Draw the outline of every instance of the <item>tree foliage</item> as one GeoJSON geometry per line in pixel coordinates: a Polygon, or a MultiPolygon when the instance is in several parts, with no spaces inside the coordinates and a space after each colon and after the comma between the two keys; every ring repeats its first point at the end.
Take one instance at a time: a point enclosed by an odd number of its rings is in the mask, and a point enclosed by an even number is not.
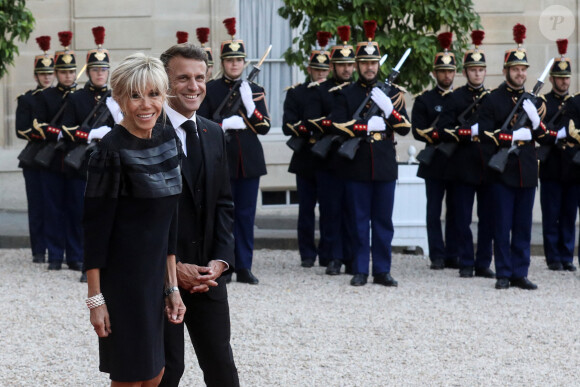
{"type": "Polygon", "coordinates": [[[327,31],[336,36],[337,27],[341,25],[351,25],[351,44],[365,40],[363,28],[363,20],[373,20],[377,22],[376,40],[380,46],[381,54],[389,54],[386,64],[381,68],[382,79],[388,74],[408,47],[412,47],[412,53],[405,63],[397,82],[415,93],[424,89],[432,80],[430,74],[435,54],[440,50],[436,37],[438,33],[450,30],[453,34],[453,50],[460,65],[463,53],[470,44],[470,30],[481,28],[479,16],[473,11],[473,0],[410,1],[406,0],[284,0],[285,5],[278,10],[279,14],[290,21],[291,27],[301,31],[301,35],[293,40],[299,46],[295,52],[291,46],[283,55],[287,63],[298,65],[304,71],[311,51],[316,45],[316,31],[327,31]]]}
{"type": "Polygon", "coordinates": [[[15,55],[20,54],[16,42],[17,40],[25,43],[28,39],[33,29],[35,20],[31,12],[26,7],[25,0],[0,0],[0,31],[3,37],[0,41],[0,79],[7,73],[8,65],[13,65],[15,55]]]}

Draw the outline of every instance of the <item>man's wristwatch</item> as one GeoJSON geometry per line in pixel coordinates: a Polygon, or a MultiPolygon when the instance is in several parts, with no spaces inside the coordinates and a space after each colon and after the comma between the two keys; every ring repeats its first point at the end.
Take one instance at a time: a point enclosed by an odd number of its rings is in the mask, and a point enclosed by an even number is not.
{"type": "Polygon", "coordinates": [[[167,289],[165,289],[164,294],[165,298],[166,297],[170,295],[174,292],[179,291],[179,288],[176,286],[174,286],[167,289]]]}

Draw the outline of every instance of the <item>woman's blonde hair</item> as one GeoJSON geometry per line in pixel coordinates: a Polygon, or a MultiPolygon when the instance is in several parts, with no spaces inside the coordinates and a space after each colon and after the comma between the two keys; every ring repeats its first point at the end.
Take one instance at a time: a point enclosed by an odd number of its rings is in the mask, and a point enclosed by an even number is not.
{"type": "Polygon", "coordinates": [[[111,74],[110,84],[112,89],[112,95],[122,108],[125,106],[125,102],[134,94],[145,95],[149,87],[158,92],[161,97],[165,100],[169,84],[167,75],[165,71],[163,63],[157,58],[148,56],[142,53],[135,53],[124,58],[111,74]]]}

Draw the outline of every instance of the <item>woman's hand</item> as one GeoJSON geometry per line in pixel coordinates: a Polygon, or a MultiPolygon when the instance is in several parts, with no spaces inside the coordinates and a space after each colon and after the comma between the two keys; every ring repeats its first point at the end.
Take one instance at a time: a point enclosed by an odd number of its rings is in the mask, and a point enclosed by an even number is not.
{"type": "Polygon", "coordinates": [[[186,308],[182,300],[179,292],[175,291],[165,298],[166,307],[165,310],[168,321],[174,324],[179,324],[183,322],[184,317],[186,310],[186,308]]]}
{"type": "Polygon", "coordinates": [[[90,310],[90,321],[93,326],[95,331],[99,337],[106,337],[112,333],[108,310],[106,304],[97,307],[90,310]]]}

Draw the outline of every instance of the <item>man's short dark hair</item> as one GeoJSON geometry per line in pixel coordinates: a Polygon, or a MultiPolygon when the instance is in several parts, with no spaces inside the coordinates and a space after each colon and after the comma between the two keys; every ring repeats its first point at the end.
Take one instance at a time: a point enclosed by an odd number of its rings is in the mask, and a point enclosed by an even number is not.
{"type": "Polygon", "coordinates": [[[182,44],[177,44],[171,47],[161,54],[160,58],[165,68],[166,72],[168,71],[168,67],[170,60],[174,57],[182,57],[187,59],[191,59],[201,61],[205,63],[208,68],[208,61],[206,52],[201,48],[191,43],[180,43],[182,44]]]}

